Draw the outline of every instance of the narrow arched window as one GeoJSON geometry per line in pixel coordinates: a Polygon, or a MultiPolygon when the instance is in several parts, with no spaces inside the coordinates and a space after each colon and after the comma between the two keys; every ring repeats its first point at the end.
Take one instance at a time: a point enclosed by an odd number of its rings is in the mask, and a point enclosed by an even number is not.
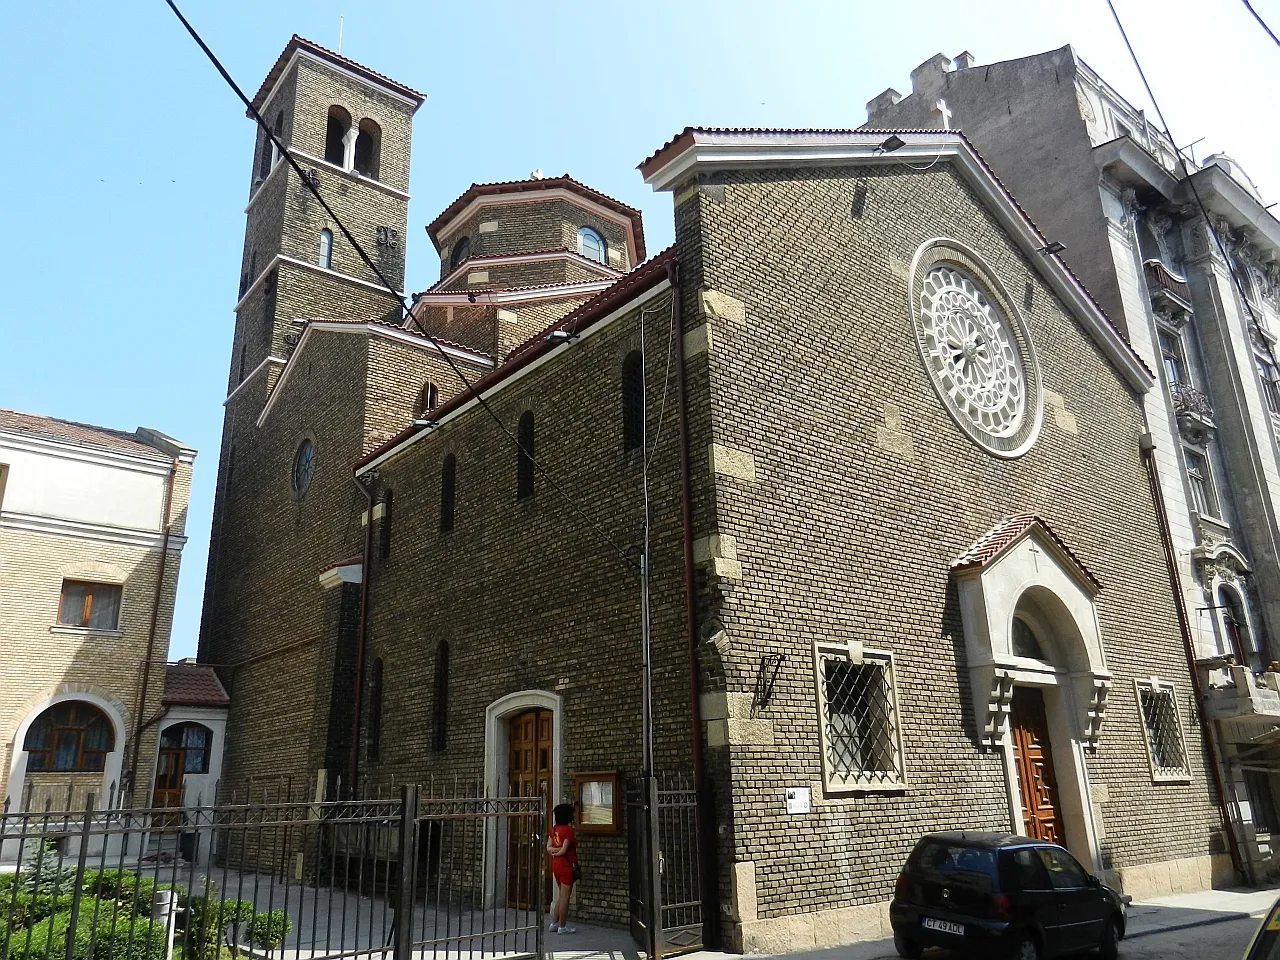
{"type": "Polygon", "coordinates": [[[327,269],[332,267],[332,256],[333,234],[329,229],[325,228],[320,231],[318,265],[327,269]]]}
{"type": "Polygon", "coordinates": [[[247,348],[247,344],[242,344],[239,356],[237,382],[238,384],[243,382],[246,374],[247,348]]]}
{"type": "Polygon", "coordinates": [[[449,644],[442,640],[437,647],[435,665],[433,711],[432,747],[437,750],[444,750],[447,740],[449,644]]]}
{"type": "Polygon", "coordinates": [[[33,722],[24,739],[23,748],[28,753],[27,771],[99,772],[104,770],[107,755],[114,749],[114,732],[110,721],[102,711],[92,704],[80,701],[58,703],[48,708],[33,722]]]}
{"type": "Polygon", "coordinates": [[[606,263],[607,250],[605,241],[599,233],[588,227],[583,227],[579,229],[577,237],[578,253],[583,256],[601,263],[606,263]]]}
{"type": "Polygon", "coordinates": [[[344,108],[334,105],[329,108],[326,126],[325,149],[324,159],[328,162],[340,167],[344,166],[345,146],[345,138],[351,126],[351,117],[344,108]]]}
{"type": "Polygon", "coordinates": [[[284,127],[284,113],[282,109],[277,115],[273,125],[272,132],[276,141],[271,144],[271,164],[273,168],[282,158],[279,148],[274,144],[279,143],[283,143],[284,127]]]}
{"type": "Polygon", "coordinates": [[[380,761],[380,749],[383,703],[383,658],[377,658],[373,665],[369,708],[368,749],[368,759],[372,762],[380,761]]]}
{"type": "Polygon", "coordinates": [[[1221,609],[1226,636],[1231,648],[1229,652],[1237,658],[1237,662],[1243,666],[1249,666],[1254,652],[1247,620],[1239,597],[1234,591],[1221,586],[1218,591],[1218,604],[1221,609]]]}
{"type": "Polygon", "coordinates": [[[363,176],[376,179],[378,175],[378,169],[380,138],[380,127],[373,121],[367,118],[360,120],[355,146],[354,157],[354,169],[363,176]]]}
{"type": "Polygon", "coordinates": [[[470,242],[468,237],[463,237],[455,243],[452,251],[450,261],[450,270],[455,269],[470,256],[470,242]]]}
{"type": "Polygon", "coordinates": [[[521,416],[518,423],[517,437],[518,443],[517,468],[517,499],[522,499],[533,495],[534,489],[535,454],[534,449],[534,414],[530,411],[526,411],[521,416]]]}
{"type": "Polygon", "coordinates": [[[261,131],[259,137],[259,160],[256,179],[260,181],[265,179],[272,169],[273,147],[270,138],[265,131],[261,131]]]}
{"type": "Polygon", "coordinates": [[[644,441],[644,380],[641,353],[637,350],[627,354],[622,365],[621,397],[622,407],[622,429],[624,452],[640,448],[644,441]]]}
{"type": "Polygon", "coordinates": [[[454,525],[456,478],[456,457],[450,453],[443,461],[441,475],[440,524],[440,532],[448,532],[452,530],[454,525]]]}
{"type": "Polygon", "coordinates": [[[420,416],[434,410],[439,402],[439,391],[437,385],[430,381],[426,381],[419,392],[415,413],[420,416]]]}

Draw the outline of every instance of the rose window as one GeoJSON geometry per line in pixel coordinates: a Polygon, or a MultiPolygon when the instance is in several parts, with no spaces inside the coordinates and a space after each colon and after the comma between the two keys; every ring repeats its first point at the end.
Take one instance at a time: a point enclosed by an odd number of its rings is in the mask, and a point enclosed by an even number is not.
{"type": "Polygon", "coordinates": [[[942,403],[959,427],[978,444],[997,456],[1016,457],[1026,452],[1037,437],[1042,419],[1039,376],[1026,327],[996,280],[974,252],[951,240],[934,240],[917,251],[912,288],[916,339],[924,366],[942,403]]]}
{"type": "Polygon", "coordinates": [[[933,269],[922,284],[920,310],[922,332],[931,373],[962,414],[987,433],[997,437],[1015,433],[1024,411],[1025,389],[1020,356],[998,312],[973,280],[956,270],[945,266],[933,269]]]}

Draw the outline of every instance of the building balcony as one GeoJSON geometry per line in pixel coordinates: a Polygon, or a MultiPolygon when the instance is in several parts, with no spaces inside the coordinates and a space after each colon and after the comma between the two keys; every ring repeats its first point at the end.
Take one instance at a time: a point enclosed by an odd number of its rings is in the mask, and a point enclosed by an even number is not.
{"type": "Polygon", "coordinates": [[[1187,383],[1173,383],[1169,388],[1180,432],[1192,443],[1201,443],[1217,429],[1213,417],[1213,410],[1207,395],[1187,383]]]}
{"type": "Polygon", "coordinates": [[[1192,312],[1190,288],[1186,279],[1174,273],[1160,261],[1155,259],[1144,261],[1144,273],[1149,293],[1157,310],[1164,310],[1174,315],[1184,315],[1192,312]]]}
{"type": "Polygon", "coordinates": [[[1280,723],[1280,674],[1269,670],[1257,676],[1248,667],[1235,664],[1233,657],[1212,657],[1197,660],[1197,666],[1200,671],[1208,715],[1211,719],[1255,724],[1268,727],[1280,723]]]}

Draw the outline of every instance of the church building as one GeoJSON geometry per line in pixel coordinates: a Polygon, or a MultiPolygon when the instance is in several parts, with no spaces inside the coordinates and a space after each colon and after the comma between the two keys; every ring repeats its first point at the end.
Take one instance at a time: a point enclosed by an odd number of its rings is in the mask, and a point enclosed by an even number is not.
{"type": "MultiPolygon", "coordinates": [[[[336,784],[474,777],[489,795],[538,793],[581,804],[582,917],[625,925],[635,867],[626,808],[628,784],[644,763],[642,610],[651,624],[653,768],[705,804],[690,840],[689,933],[750,952],[813,948],[884,936],[895,876],[921,833],[952,828],[1012,830],[1065,844],[1086,867],[1135,896],[1203,888],[1232,876],[1233,865],[1181,629],[1160,489],[1148,464],[1160,450],[1143,410],[1157,377],[962,132],[915,126],[897,130],[685,130],[639,165],[645,184],[672,195],[675,245],[649,257],[639,211],[565,176],[472,186],[426,228],[441,258],[440,278],[402,318],[291,170],[260,141],[251,187],[242,297],[237,312],[200,658],[216,665],[231,696],[224,769],[229,778],[282,774],[336,784]]],[[[401,284],[410,124],[421,94],[295,36],[254,101],[346,225],[401,284]]]]}

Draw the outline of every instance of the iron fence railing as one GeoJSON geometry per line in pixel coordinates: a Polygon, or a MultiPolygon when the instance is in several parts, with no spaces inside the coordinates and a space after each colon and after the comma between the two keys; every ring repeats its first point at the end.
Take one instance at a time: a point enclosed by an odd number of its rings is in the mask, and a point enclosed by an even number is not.
{"type": "Polygon", "coordinates": [[[81,810],[59,809],[50,797],[36,810],[7,804],[0,816],[0,960],[232,960],[240,956],[269,960],[339,960],[357,957],[543,957],[541,914],[547,902],[543,849],[546,812],[542,797],[490,798],[431,785],[411,785],[362,799],[333,799],[282,783],[274,790],[248,786],[209,804],[138,808],[113,795],[100,807],[91,795],[81,810]]]}

